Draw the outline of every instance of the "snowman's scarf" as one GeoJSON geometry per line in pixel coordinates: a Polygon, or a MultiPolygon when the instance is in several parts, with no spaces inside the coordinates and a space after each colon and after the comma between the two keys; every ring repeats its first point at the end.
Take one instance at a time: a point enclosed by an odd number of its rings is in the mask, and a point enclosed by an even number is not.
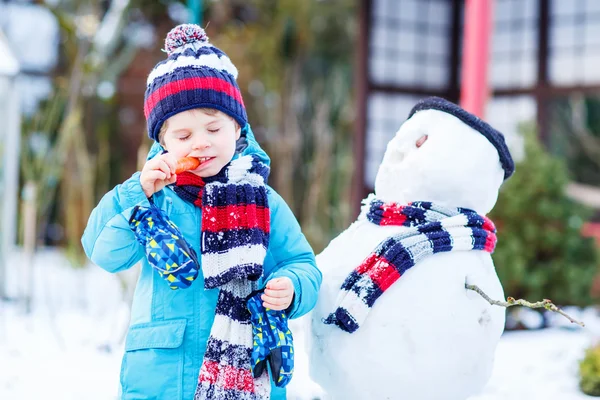
{"type": "Polygon", "coordinates": [[[486,217],[479,215],[475,211],[463,208],[446,208],[427,202],[415,202],[404,205],[392,203],[384,203],[371,195],[366,201],[361,217],[365,217],[374,224],[384,226],[391,225],[408,227],[408,229],[386,239],[347,277],[342,286],[335,311],[323,321],[327,324],[334,324],[344,331],[351,333],[356,331],[364,321],[376,300],[409,269],[425,257],[432,254],[451,251],[483,250],[492,254],[496,244],[496,230],[492,221],[486,217]]]}

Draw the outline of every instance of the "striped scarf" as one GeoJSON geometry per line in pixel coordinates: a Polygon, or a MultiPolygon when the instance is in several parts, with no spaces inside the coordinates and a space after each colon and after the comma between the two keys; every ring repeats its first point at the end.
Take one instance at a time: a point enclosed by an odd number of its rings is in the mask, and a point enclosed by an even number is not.
{"type": "Polygon", "coordinates": [[[377,247],[346,279],[342,285],[336,308],[323,322],[327,324],[334,324],[346,332],[353,333],[363,324],[369,312],[378,298],[409,269],[428,255],[451,251],[481,250],[492,253],[496,244],[496,230],[492,221],[486,217],[479,215],[475,211],[463,208],[445,208],[429,202],[415,202],[404,205],[392,203],[384,203],[371,195],[367,200],[362,212],[371,223],[383,226],[405,226],[407,229],[382,241],[377,247]]]}
{"type": "Polygon", "coordinates": [[[246,305],[246,299],[257,287],[257,281],[262,275],[264,260],[269,241],[270,221],[266,187],[269,168],[253,156],[243,156],[233,161],[214,177],[203,179],[189,172],[179,174],[173,190],[181,197],[202,209],[201,260],[205,289],[219,288],[215,319],[212,326],[200,372],[194,399],[221,400],[238,399],[257,400],[268,399],[270,394],[270,381],[266,372],[254,380],[251,368],[252,340],[253,336],[250,315],[246,305]]]}

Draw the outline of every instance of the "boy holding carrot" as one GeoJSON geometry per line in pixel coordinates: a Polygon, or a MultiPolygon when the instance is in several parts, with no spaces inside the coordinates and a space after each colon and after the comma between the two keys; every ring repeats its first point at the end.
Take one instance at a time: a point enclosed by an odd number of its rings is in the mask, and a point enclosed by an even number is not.
{"type": "Polygon", "coordinates": [[[141,260],[142,266],[134,297],[130,324],[121,371],[122,398],[197,399],[285,399],[285,390],[272,387],[267,372],[254,378],[250,364],[253,336],[246,300],[254,291],[264,289],[262,306],[274,310],[285,310],[290,318],[302,316],[314,307],[322,276],[316,266],[314,255],[287,203],[268,185],[269,159],[255,141],[236,80],[237,70],[224,52],[210,44],[203,29],[196,25],[185,24],[174,28],[167,36],[164,47],[169,57],[153,69],[148,79],[144,108],[150,137],[164,148],[164,152],[148,160],[141,171],[105,195],[91,215],[82,242],[87,255],[93,262],[112,273],[129,268],[141,260]],[[199,258],[200,266],[195,284],[186,283],[184,290],[173,290],[152,268],[130,225],[139,209],[156,206],[176,225],[199,258]]]}

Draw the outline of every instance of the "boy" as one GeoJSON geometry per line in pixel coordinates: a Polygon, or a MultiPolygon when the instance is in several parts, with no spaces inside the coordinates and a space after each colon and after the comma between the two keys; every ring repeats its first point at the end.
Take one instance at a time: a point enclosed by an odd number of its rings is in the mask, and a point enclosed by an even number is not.
{"type": "Polygon", "coordinates": [[[196,25],[185,24],[174,28],[167,36],[165,43],[168,58],[153,69],[148,79],[144,108],[150,137],[167,150],[147,161],[142,170],[104,196],[90,217],[82,242],[87,255],[93,262],[112,273],[129,268],[142,259],[142,266],[132,306],[131,318],[120,375],[122,398],[187,399],[267,399],[285,399],[285,390],[270,386],[266,373],[254,379],[250,370],[252,332],[244,296],[264,286],[263,306],[276,310],[285,310],[292,319],[313,309],[321,282],[321,274],[316,265],[314,255],[290,209],[279,195],[266,185],[269,159],[254,140],[236,79],[238,72],[224,52],[210,44],[203,29],[196,25]],[[171,290],[168,283],[152,269],[128,222],[137,209],[151,207],[151,203],[167,215],[201,258],[198,278],[187,289],[171,290]],[[200,165],[193,171],[176,174],[176,162],[182,156],[200,159],[200,165]]]}

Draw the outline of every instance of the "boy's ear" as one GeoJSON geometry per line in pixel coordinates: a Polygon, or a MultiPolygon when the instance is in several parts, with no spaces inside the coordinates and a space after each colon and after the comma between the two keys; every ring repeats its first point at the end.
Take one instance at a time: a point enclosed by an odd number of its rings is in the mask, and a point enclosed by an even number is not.
{"type": "Polygon", "coordinates": [[[241,135],[241,128],[238,127],[237,131],[236,132],[236,141],[240,139],[241,135]]]}

